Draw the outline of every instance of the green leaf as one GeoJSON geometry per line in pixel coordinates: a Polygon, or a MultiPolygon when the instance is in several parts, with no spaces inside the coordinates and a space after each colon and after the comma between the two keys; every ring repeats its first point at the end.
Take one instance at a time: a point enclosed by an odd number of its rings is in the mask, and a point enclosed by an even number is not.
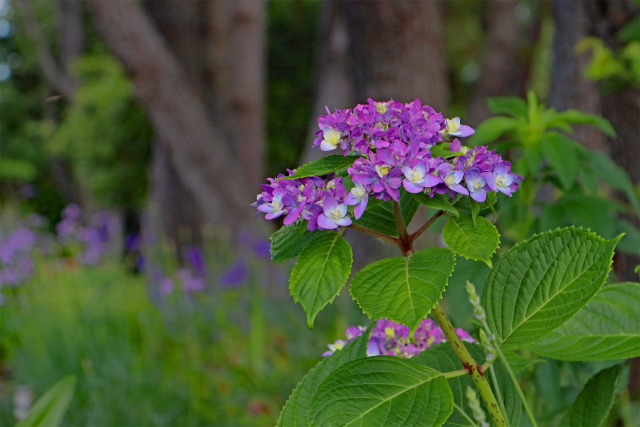
{"type": "Polygon", "coordinates": [[[475,130],[475,134],[470,137],[469,142],[470,146],[484,145],[488,143],[496,140],[501,136],[517,129],[521,124],[519,120],[506,117],[492,117],[481,123],[475,130]]]}
{"type": "Polygon", "coordinates": [[[586,154],[593,168],[602,181],[613,187],[622,191],[635,208],[636,215],[640,217],[640,202],[636,195],[634,186],[625,170],[620,167],[607,156],[595,150],[590,150],[586,154]]]}
{"type": "Polygon", "coordinates": [[[559,425],[570,427],[574,427],[591,426],[596,427],[603,426],[606,421],[615,397],[615,391],[625,366],[621,364],[601,371],[589,380],[574,402],[569,410],[562,419],[559,425]]]}
{"type": "MultiPolygon", "coordinates": [[[[379,202],[374,206],[366,209],[363,215],[356,223],[363,226],[383,233],[392,236],[398,236],[398,232],[393,211],[393,200],[383,202],[379,202]]],[[[404,222],[406,226],[410,223],[420,204],[414,198],[412,194],[402,189],[399,201],[404,222]]]]}
{"type": "Polygon", "coordinates": [[[497,115],[505,115],[517,118],[527,119],[528,109],[526,102],[522,98],[516,97],[495,97],[493,98],[487,98],[487,104],[491,113],[497,115]]]}
{"type": "MultiPolygon", "coordinates": [[[[466,391],[467,387],[475,388],[472,380],[469,375],[465,375],[448,379],[454,401],[454,408],[452,414],[447,420],[445,426],[477,426],[471,417],[471,411],[467,406],[466,391]]],[[[413,363],[418,363],[432,368],[440,372],[450,372],[463,369],[462,363],[451,347],[448,343],[442,343],[434,346],[420,353],[411,359],[413,363]]],[[[465,343],[465,346],[469,351],[478,364],[483,364],[485,360],[484,350],[478,344],[470,343],[465,343]]]]}
{"type": "Polygon", "coordinates": [[[311,242],[323,234],[322,231],[317,230],[312,232],[308,231],[306,221],[299,221],[293,224],[284,226],[269,237],[271,244],[270,251],[272,259],[275,263],[278,263],[298,257],[305,247],[311,242]]]}
{"type": "Polygon", "coordinates": [[[515,352],[505,352],[504,354],[513,373],[517,376],[523,371],[529,367],[533,365],[547,362],[543,359],[536,359],[529,355],[525,356],[515,352]]]}
{"type": "Polygon", "coordinates": [[[577,110],[567,110],[555,114],[554,119],[548,123],[549,127],[557,126],[562,123],[567,123],[586,124],[595,126],[604,133],[612,138],[616,138],[616,132],[607,119],[601,116],[583,113],[577,110]]]}
{"type": "Polygon", "coordinates": [[[614,249],[621,236],[611,240],[605,240],[590,232],[572,227],[552,231],[536,235],[509,250],[499,261],[488,277],[483,293],[482,302],[487,314],[487,322],[505,350],[520,348],[540,339],[567,321],[593,297],[603,284],[610,270],[614,249]]]}
{"type": "Polygon", "coordinates": [[[492,365],[488,372],[489,383],[493,385],[492,375],[495,375],[498,386],[500,390],[500,394],[505,408],[505,414],[511,426],[519,426],[523,408],[522,401],[514,383],[511,379],[504,365],[505,361],[501,358],[498,358],[492,365]]]}
{"type": "Polygon", "coordinates": [[[618,233],[625,233],[625,235],[620,242],[618,249],[635,255],[640,256],[640,230],[630,223],[622,219],[618,218],[615,223],[616,227],[618,233]]]}
{"type": "Polygon", "coordinates": [[[446,420],[453,410],[453,399],[449,385],[439,372],[431,368],[417,364],[401,358],[389,356],[380,356],[358,359],[347,363],[327,377],[314,394],[307,425],[320,426],[354,425],[369,426],[441,426],[446,420]]]}
{"type": "Polygon", "coordinates": [[[575,142],[560,133],[554,132],[544,133],[541,139],[541,144],[542,152],[546,160],[556,173],[564,190],[568,190],[573,186],[578,170],[579,165],[576,151],[574,147],[575,142]]]}
{"type": "Polygon", "coordinates": [[[289,282],[290,292],[296,302],[301,304],[306,313],[308,326],[313,328],[313,322],[318,312],[334,299],[345,285],[351,271],[352,259],[352,250],[348,243],[336,232],[328,232],[316,239],[302,251],[292,271],[289,282]]]}
{"type": "Polygon", "coordinates": [[[449,145],[448,143],[438,144],[434,145],[431,149],[431,156],[434,158],[440,157],[449,158],[461,156],[463,154],[462,152],[452,151],[448,149],[449,145]]]}
{"type": "Polygon", "coordinates": [[[425,206],[433,209],[447,211],[452,213],[457,216],[459,215],[458,211],[452,203],[451,199],[448,195],[440,194],[435,194],[433,198],[428,195],[424,193],[417,193],[412,195],[416,201],[425,206]]]}
{"type": "Polygon", "coordinates": [[[627,282],[605,286],[588,302],[586,306],[564,324],[541,340],[532,345],[531,349],[543,356],[556,359],[575,361],[587,361],[625,359],[640,356],[640,318],[637,311],[640,306],[640,283],[627,282]]]}
{"type": "Polygon", "coordinates": [[[312,398],[313,394],[324,379],[334,371],[348,362],[361,358],[366,357],[366,351],[371,330],[375,324],[375,321],[361,336],[352,341],[347,343],[344,348],[340,349],[330,356],[325,358],[307,373],[292,392],[281,412],[277,425],[279,427],[301,427],[306,426],[307,415],[311,406],[312,398]]]}
{"type": "Polygon", "coordinates": [[[301,166],[297,169],[294,175],[281,178],[282,179],[294,179],[313,176],[322,176],[338,170],[352,164],[357,159],[361,157],[357,156],[348,156],[334,155],[325,157],[312,161],[301,166]]]}
{"type": "Polygon", "coordinates": [[[47,391],[35,404],[31,409],[26,417],[17,424],[16,427],[38,427],[42,426],[51,427],[55,427],[60,425],[69,406],[72,400],[76,386],[76,380],[75,376],[68,376],[58,382],[47,391]]]}
{"type": "Polygon", "coordinates": [[[430,248],[418,252],[408,257],[397,257],[387,258],[376,262],[362,269],[354,278],[351,284],[351,293],[365,313],[372,319],[386,318],[403,324],[409,327],[412,333],[431,310],[440,298],[455,265],[455,256],[449,249],[441,248],[430,248]]]}
{"type": "Polygon", "coordinates": [[[33,181],[36,177],[38,172],[36,167],[33,163],[20,159],[14,159],[4,156],[0,158],[0,179],[7,180],[12,180],[24,182],[28,182],[33,181]]]}
{"type": "Polygon", "coordinates": [[[471,216],[461,216],[457,218],[450,217],[443,229],[442,234],[445,242],[449,248],[460,255],[470,259],[483,261],[492,268],[491,257],[498,247],[500,240],[500,236],[495,226],[484,217],[478,217],[475,227],[471,216]]]}

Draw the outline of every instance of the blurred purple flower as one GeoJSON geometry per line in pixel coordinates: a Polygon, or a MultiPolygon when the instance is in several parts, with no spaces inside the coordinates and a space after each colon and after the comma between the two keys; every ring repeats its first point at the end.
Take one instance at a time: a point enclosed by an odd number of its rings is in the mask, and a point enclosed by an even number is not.
{"type": "Polygon", "coordinates": [[[233,287],[243,283],[246,279],[248,274],[247,266],[245,260],[239,259],[233,263],[231,267],[224,272],[222,274],[219,281],[223,287],[233,287]]]}
{"type": "Polygon", "coordinates": [[[177,271],[176,275],[178,276],[182,283],[183,289],[188,292],[201,291],[205,289],[205,283],[203,278],[194,275],[190,270],[185,268],[182,268],[177,271]]]}
{"type": "Polygon", "coordinates": [[[184,256],[187,261],[190,265],[192,269],[196,276],[202,277],[206,277],[206,269],[205,262],[202,250],[195,246],[188,246],[184,251],[184,256]]]}

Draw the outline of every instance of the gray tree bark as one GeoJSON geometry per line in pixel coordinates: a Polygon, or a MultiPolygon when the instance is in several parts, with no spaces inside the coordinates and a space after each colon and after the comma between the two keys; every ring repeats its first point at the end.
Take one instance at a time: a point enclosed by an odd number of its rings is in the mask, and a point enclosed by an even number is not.
{"type": "Polygon", "coordinates": [[[220,129],[213,124],[202,100],[187,73],[165,44],[161,35],[154,27],[137,3],[126,1],[117,2],[94,0],[89,3],[95,24],[113,53],[118,57],[131,77],[136,94],[145,109],[177,172],[208,221],[235,227],[250,220],[252,212],[247,206],[255,196],[256,188],[243,177],[242,164],[235,154],[230,150],[220,129]]]}

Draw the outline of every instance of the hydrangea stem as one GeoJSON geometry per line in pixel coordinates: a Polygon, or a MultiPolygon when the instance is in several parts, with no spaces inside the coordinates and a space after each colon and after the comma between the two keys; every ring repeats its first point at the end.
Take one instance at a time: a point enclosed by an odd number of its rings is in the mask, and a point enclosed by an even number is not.
{"type": "MultiPolygon", "coordinates": [[[[507,422],[496,399],[487,379],[484,374],[484,368],[475,361],[459,337],[456,330],[444,312],[439,302],[438,302],[432,311],[447,340],[454,350],[456,354],[461,361],[466,372],[470,375],[485,403],[490,415],[498,427],[508,427],[507,422]]],[[[407,257],[413,253],[413,240],[408,234],[403,219],[400,207],[398,203],[394,203],[394,215],[399,234],[399,237],[403,254],[407,257]]],[[[427,222],[428,226],[420,227],[423,233],[440,215],[436,214],[427,222]]]]}
{"type": "Polygon", "coordinates": [[[507,426],[506,420],[500,408],[493,392],[484,374],[483,367],[476,362],[466,348],[458,336],[456,331],[438,302],[432,311],[445,336],[459,358],[467,372],[471,377],[484,401],[490,415],[498,427],[507,426]]]}
{"type": "Polygon", "coordinates": [[[407,232],[402,213],[400,206],[398,202],[394,202],[393,205],[395,222],[398,230],[399,238],[401,245],[401,249],[404,255],[408,257],[413,253],[412,241],[407,232]]]}

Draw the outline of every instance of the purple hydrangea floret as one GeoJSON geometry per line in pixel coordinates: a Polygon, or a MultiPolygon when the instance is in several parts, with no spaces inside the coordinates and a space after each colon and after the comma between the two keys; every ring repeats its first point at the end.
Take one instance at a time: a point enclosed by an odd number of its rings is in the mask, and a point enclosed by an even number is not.
{"type": "MultiPolygon", "coordinates": [[[[414,333],[413,341],[409,337],[409,327],[387,319],[379,319],[372,330],[367,347],[367,356],[376,356],[380,355],[397,356],[408,358],[415,356],[424,350],[435,345],[446,341],[443,331],[433,320],[426,318],[420,324],[414,333]]],[[[329,350],[322,354],[325,357],[330,355],[358,337],[367,329],[362,326],[350,326],[346,332],[346,340],[340,340],[328,345],[329,350]]],[[[468,332],[461,329],[455,330],[462,341],[475,342],[468,332]]]]}

